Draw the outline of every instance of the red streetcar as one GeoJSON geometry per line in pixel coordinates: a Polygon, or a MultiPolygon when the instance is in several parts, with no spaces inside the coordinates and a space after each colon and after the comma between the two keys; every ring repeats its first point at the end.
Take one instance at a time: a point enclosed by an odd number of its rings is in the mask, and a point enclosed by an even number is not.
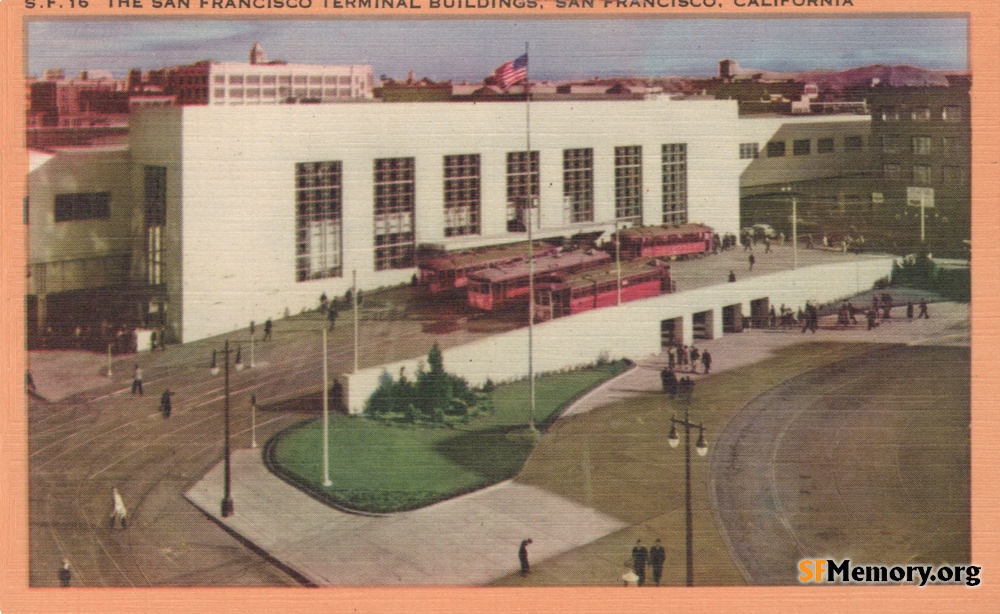
{"type": "MultiPolygon", "coordinates": [[[[535,296],[535,321],[542,321],[613,305],[618,304],[618,283],[619,271],[615,264],[569,274],[554,274],[536,285],[535,296]]],[[[621,303],[659,295],[671,291],[670,268],[661,261],[634,260],[621,263],[621,303]]]]}
{"type": "MultiPolygon", "coordinates": [[[[505,265],[494,265],[468,275],[467,297],[469,305],[484,310],[491,311],[522,298],[526,300],[529,290],[529,262],[524,261],[505,265]]],[[[534,259],[535,282],[556,273],[567,274],[597,267],[607,263],[612,257],[606,252],[589,249],[554,253],[534,259]]]]}
{"type": "MultiPolygon", "coordinates": [[[[421,287],[432,294],[465,287],[471,274],[493,266],[503,266],[525,261],[528,253],[528,242],[521,242],[513,244],[442,254],[420,260],[418,264],[419,272],[419,280],[421,287]]],[[[544,242],[534,242],[533,253],[536,258],[557,252],[556,247],[544,242]]]]}
{"type": "MultiPolygon", "coordinates": [[[[701,224],[687,224],[676,226],[637,226],[619,231],[621,259],[626,260],[641,258],[673,258],[710,253],[712,249],[714,232],[712,228],[701,224]]],[[[611,250],[619,238],[612,235],[611,250]]]]}

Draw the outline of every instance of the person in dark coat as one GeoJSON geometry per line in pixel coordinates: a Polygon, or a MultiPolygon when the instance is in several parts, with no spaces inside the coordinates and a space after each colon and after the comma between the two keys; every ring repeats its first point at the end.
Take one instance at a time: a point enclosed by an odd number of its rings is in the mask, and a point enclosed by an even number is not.
{"type": "Polygon", "coordinates": [[[171,413],[171,396],[173,393],[166,388],[161,397],[161,412],[164,419],[170,418],[171,413]]]}
{"type": "Polygon", "coordinates": [[[700,358],[700,352],[696,347],[692,346],[690,351],[691,373],[697,373],[697,365],[700,358]]]}
{"type": "Polygon", "coordinates": [[[533,543],[533,539],[529,538],[522,541],[519,548],[518,556],[520,564],[520,572],[522,576],[527,576],[530,571],[527,546],[533,543]]]}
{"type": "Polygon", "coordinates": [[[736,282],[736,278],[735,274],[733,270],[730,270],[728,278],[728,282],[736,282]]]}
{"type": "Polygon", "coordinates": [[[755,263],[755,258],[753,253],[752,252],[749,256],[748,260],[749,264],[749,271],[752,271],[752,269],[755,263]]]}
{"type": "Polygon", "coordinates": [[[676,396],[678,388],[678,381],[672,369],[664,369],[661,373],[661,379],[663,390],[670,398],[674,398],[676,396]]]}
{"type": "Polygon", "coordinates": [[[912,301],[908,301],[906,309],[906,316],[908,320],[912,321],[914,314],[914,306],[912,301]]]}
{"type": "Polygon", "coordinates": [[[661,539],[657,538],[654,544],[649,550],[649,557],[652,570],[652,579],[658,587],[661,582],[663,568],[665,560],[665,550],[661,543],[661,539]]]}
{"type": "Polygon", "coordinates": [[[648,557],[648,550],[641,544],[641,540],[637,540],[636,544],[632,550],[632,558],[634,571],[638,577],[637,586],[642,586],[645,581],[646,566],[648,557]]]}
{"type": "Polygon", "coordinates": [[[704,369],[705,374],[709,374],[712,361],[710,353],[706,350],[701,354],[701,359],[704,369]]]}
{"type": "Polygon", "coordinates": [[[334,329],[338,314],[336,309],[329,308],[327,312],[327,316],[329,324],[329,330],[331,331],[334,329]]]}
{"type": "Polygon", "coordinates": [[[61,587],[69,587],[71,584],[71,579],[72,573],[70,567],[69,561],[64,558],[62,566],[58,573],[59,581],[61,587]]]}
{"type": "Polygon", "coordinates": [[[916,319],[929,319],[928,308],[926,299],[921,299],[919,305],[919,311],[916,319]]]}
{"type": "Polygon", "coordinates": [[[265,322],[264,327],[264,331],[263,340],[269,340],[271,336],[273,326],[272,321],[269,317],[265,322]]]}

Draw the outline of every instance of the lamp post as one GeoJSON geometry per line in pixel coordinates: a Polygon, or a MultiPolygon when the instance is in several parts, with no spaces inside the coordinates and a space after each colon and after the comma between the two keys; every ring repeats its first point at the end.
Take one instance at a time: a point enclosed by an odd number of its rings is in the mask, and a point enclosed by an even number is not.
{"type": "Polygon", "coordinates": [[[793,269],[797,269],[797,249],[798,245],[797,238],[797,197],[791,185],[782,187],[782,191],[789,193],[791,198],[792,212],[792,224],[793,246],[793,269]]]}
{"type": "MultiPolygon", "coordinates": [[[[231,494],[231,456],[230,445],[229,378],[229,356],[230,352],[228,339],[226,339],[223,352],[224,370],[224,406],[225,424],[224,447],[224,494],[221,504],[221,517],[230,517],[234,512],[234,506],[231,494]]],[[[213,355],[210,371],[213,375],[217,375],[220,370],[217,364],[215,349],[213,355]]]]}
{"type": "Polygon", "coordinates": [[[677,428],[678,424],[684,428],[685,436],[685,502],[686,524],[686,586],[694,586],[693,561],[693,521],[691,497],[691,452],[690,437],[692,428],[698,428],[699,434],[696,449],[700,457],[707,454],[707,445],[705,441],[703,423],[692,423],[689,419],[689,411],[693,384],[689,382],[681,386],[681,401],[685,408],[683,421],[671,416],[671,429],[667,439],[671,448],[676,448],[679,443],[677,428]]]}

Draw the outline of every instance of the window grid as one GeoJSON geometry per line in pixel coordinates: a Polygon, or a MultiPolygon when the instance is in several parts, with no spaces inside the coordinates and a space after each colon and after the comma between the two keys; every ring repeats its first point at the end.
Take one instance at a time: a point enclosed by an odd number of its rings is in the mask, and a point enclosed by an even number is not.
{"type": "Polygon", "coordinates": [[[912,180],[915,185],[929,185],[931,182],[931,166],[917,164],[919,165],[913,165],[912,170],[912,180]]]}
{"type": "Polygon", "coordinates": [[[147,264],[146,274],[148,285],[158,285],[163,283],[163,229],[166,223],[166,178],[167,171],[166,167],[154,166],[144,166],[144,210],[147,244],[146,248],[147,264]]]}
{"type": "Polygon", "coordinates": [[[563,151],[563,181],[564,215],[568,223],[577,223],[593,221],[594,210],[593,191],[593,149],[589,148],[582,149],[568,149],[563,151]]]}
{"type": "Polygon", "coordinates": [[[810,155],[811,151],[811,139],[798,139],[793,141],[793,155],[798,156],[806,155],[810,155]]]}
{"type": "Polygon", "coordinates": [[[480,178],[480,154],[444,155],[444,179],[445,237],[480,234],[480,215],[481,201],[480,178]]]}
{"type": "Polygon", "coordinates": [[[620,221],[637,224],[642,224],[642,146],[621,146],[615,148],[615,189],[616,219],[620,221]]]}
{"type": "Polygon", "coordinates": [[[342,250],[342,163],[338,160],[324,162],[297,163],[295,167],[296,183],[296,281],[336,277],[341,277],[343,273],[342,250]]]}
{"type": "Polygon", "coordinates": [[[663,223],[676,225],[687,223],[687,171],[686,144],[663,144],[662,149],[662,176],[663,198],[663,223]]]}
{"type": "Polygon", "coordinates": [[[759,156],[759,143],[753,142],[755,143],[740,143],[740,159],[757,159],[759,156]]]}
{"type": "Polygon", "coordinates": [[[540,156],[538,151],[530,151],[530,162],[528,151],[507,152],[507,220],[508,232],[523,232],[527,230],[526,224],[527,220],[526,213],[529,202],[535,203],[540,195],[540,176],[539,172],[540,156]]]}
{"type": "Polygon", "coordinates": [[[777,157],[781,157],[785,156],[785,152],[786,146],[784,141],[772,141],[767,143],[767,156],[770,158],[777,157]]]}
{"type": "Polygon", "coordinates": [[[56,195],[54,208],[55,222],[77,221],[110,218],[110,192],[104,192],[60,194],[56,195]]]}
{"type": "Polygon", "coordinates": [[[415,157],[401,158],[375,159],[374,164],[374,240],[375,248],[374,263],[376,271],[413,267],[415,244],[414,221],[415,199],[415,157]]]}
{"type": "Polygon", "coordinates": [[[928,136],[912,136],[912,153],[916,155],[930,155],[932,152],[932,137],[928,136]]]}

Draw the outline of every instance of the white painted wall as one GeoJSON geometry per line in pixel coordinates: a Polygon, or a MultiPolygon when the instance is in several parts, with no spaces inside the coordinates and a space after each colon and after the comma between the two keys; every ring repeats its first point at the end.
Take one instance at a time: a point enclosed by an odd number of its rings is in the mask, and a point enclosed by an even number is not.
{"type": "MultiPolygon", "coordinates": [[[[359,288],[368,289],[408,282],[415,270],[373,271],[373,159],[414,156],[416,165],[416,243],[437,243],[453,248],[522,240],[526,234],[506,232],[506,153],[526,149],[524,103],[446,103],[289,105],[249,108],[195,106],[139,113],[131,142],[136,152],[133,173],[137,204],[141,204],[142,164],[168,165],[168,215],[178,214],[177,224],[170,218],[167,231],[179,251],[178,261],[168,263],[181,277],[167,279],[181,296],[170,312],[184,315],[180,324],[183,342],[198,339],[316,306],[319,295],[340,296],[351,287],[351,271],[357,269],[359,288]],[[295,163],[328,160],[343,161],[344,231],[344,277],[334,279],[295,282],[295,163]],[[483,234],[472,239],[443,237],[443,156],[475,152],[481,155],[483,234]]],[[[737,230],[740,162],[738,158],[739,122],[733,101],[656,101],[544,102],[531,104],[531,148],[541,155],[541,237],[613,228],[613,150],[618,145],[642,145],[644,157],[644,209],[652,224],[662,220],[661,146],[666,143],[687,143],[689,220],[710,224],[721,232],[737,230]],[[562,150],[590,147],[595,153],[595,222],[567,225],[563,213],[562,150]]]]}
{"type": "MultiPolygon", "coordinates": [[[[691,314],[708,310],[720,310],[724,306],[769,297],[772,304],[785,304],[795,309],[809,301],[824,303],[869,290],[875,281],[890,274],[893,258],[847,257],[845,262],[810,267],[637,301],[546,322],[534,327],[534,366],[536,374],[594,362],[602,355],[612,359],[641,357],[660,352],[660,321],[666,319],[683,317],[684,343],[690,343],[691,314]]],[[[473,385],[482,385],[488,378],[496,382],[527,377],[527,329],[520,329],[480,341],[442,351],[446,371],[466,378],[473,385]]],[[[351,413],[360,413],[384,371],[396,377],[402,366],[411,378],[422,359],[413,359],[362,370],[345,376],[346,402],[351,413]]],[[[721,310],[716,316],[721,323],[721,310]]]]}

